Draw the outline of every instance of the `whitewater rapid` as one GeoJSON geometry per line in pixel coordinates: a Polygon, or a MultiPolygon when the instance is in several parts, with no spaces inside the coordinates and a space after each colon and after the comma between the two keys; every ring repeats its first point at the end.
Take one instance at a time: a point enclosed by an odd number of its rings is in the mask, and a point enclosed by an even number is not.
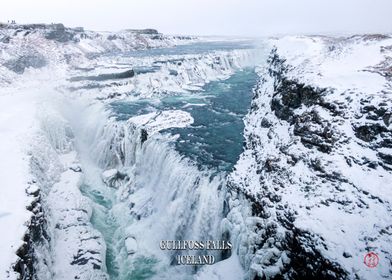
{"type": "MultiPolygon", "coordinates": [[[[160,240],[221,240],[224,233],[220,224],[223,218],[223,203],[225,195],[225,178],[221,176],[213,176],[208,172],[201,172],[194,163],[183,157],[170,146],[170,136],[158,134],[152,134],[142,143],[141,130],[130,121],[121,123],[109,119],[109,123],[105,125],[78,129],[83,135],[74,134],[76,139],[80,139],[76,145],[83,170],[83,179],[80,184],[82,193],[89,198],[93,208],[91,221],[94,227],[101,232],[107,247],[106,262],[111,279],[144,279],[148,276],[157,275],[171,277],[168,268],[182,271],[180,279],[184,279],[185,275],[190,275],[188,269],[169,268],[174,256],[159,249],[160,240]],[[117,176],[109,183],[101,179],[104,175],[117,176]]],[[[217,262],[222,258],[218,253],[214,253],[217,262]]]]}

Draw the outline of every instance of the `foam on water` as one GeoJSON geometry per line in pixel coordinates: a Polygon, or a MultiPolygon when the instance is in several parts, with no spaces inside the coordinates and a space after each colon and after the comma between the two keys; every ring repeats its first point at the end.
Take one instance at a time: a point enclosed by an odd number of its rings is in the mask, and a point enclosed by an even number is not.
{"type": "Polygon", "coordinates": [[[238,72],[228,79],[221,81],[212,82],[205,86],[202,92],[178,96],[170,96],[159,100],[159,102],[150,102],[147,100],[142,100],[135,102],[114,102],[110,104],[115,116],[119,120],[124,120],[136,115],[145,114],[154,111],[163,111],[167,110],[180,109],[190,113],[194,120],[193,124],[185,128],[170,128],[165,131],[173,135],[179,134],[180,138],[175,142],[176,149],[182,154],[198,163],[199,168],[210,167],[226,171],[230,170],[238,159],[239,155],[242,151],[243,143],[243,119],[250,105],[252,93],[252,89],[256,82],[257,76],[251,67],[246,69],[238,72]]]}

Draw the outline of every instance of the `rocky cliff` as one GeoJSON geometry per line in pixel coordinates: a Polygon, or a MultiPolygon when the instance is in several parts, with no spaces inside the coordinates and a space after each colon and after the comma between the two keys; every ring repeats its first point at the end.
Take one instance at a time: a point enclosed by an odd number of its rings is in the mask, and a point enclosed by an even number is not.
{"type": "Polygon", "coordinates": [[[246,147],[229,182],[233,195],[228,201],[230,209],[228,217],[234,236],[238,236],[238,248],[244,266],[249,269],[249,279],[388,279],[392,272],[392,221],[391,217],[392,185],[392,168],[391,163],[392,145],[391,110],[392,106],[391,71],[392,39],[387,36],[375,35],[344,38],[306,37],[287,37],[270,41],[273,47],[266,65],[259,68],[260,82],[255,90],[251,109],[245,121],[246,147]],[[378,254],[380,261],[376,268],[368,268],[364,263],[364,257],[370,250],[378,254]]]}

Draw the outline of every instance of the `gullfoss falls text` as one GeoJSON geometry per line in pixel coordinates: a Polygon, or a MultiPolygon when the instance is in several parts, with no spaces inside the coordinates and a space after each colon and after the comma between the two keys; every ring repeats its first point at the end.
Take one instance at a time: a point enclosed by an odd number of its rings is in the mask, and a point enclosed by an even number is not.
{"type": "MultiPolygon", "coordinates": [[[[229,251],[233,247],[231,242],[223,240],[208,240],[204,241],[182,240],[161,240],[160,243],[160,249],[170,251],[174,250],[179,251],[187,251],[189,250],[193,251],[206,252],[212,250],[225,250],[229,251]]],[[[215,263],[215,256],[212,254],[205,254],[185,255],[179,254],[175,256],[175,261],[177,265],[210,265],[215,263]]]]}

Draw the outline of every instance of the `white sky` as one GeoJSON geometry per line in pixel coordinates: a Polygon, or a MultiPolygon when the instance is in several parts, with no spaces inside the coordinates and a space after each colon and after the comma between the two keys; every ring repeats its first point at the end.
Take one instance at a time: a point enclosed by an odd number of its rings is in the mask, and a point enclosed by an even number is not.
{"type": "Polygon", "coordinates": [[[169,34],[258,36],[279,34],[308,33],[350,33],[385,32],[392,33],[392,0],[110,0],[1,0],[0,7],[0,23],[13,19],[20,23],[55,22],[61,22],[70,27],[81,26],[93,30],[119,30],[129,28],[156,28],[161,32],[169,34]]]}

